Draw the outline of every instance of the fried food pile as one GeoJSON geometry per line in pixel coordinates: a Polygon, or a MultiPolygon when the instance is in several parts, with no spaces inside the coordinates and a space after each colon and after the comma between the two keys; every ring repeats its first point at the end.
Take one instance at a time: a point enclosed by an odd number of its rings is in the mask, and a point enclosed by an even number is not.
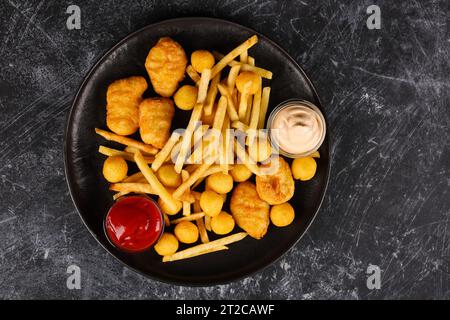
{"type": "Polygon", "coordinates": [[[189,61],[182,46],[171,38],[163,37],[149,50],[145,65],[154,92],[160,96],[143,97],[147,89],[147,80],[140,75],[113,81],[108,87],[106,101],[107,114],[106,123],[111,132],[96,128],[96,133],[106,139],[126,146],[123,151],[100,145],[99,152],[108,157],[104,162],[103,171],[105,179],[110,183],[110,190],[115,192],[113,199],[118,200],[129,193],[144,194],[156,197],[165,219],[165,232],[153,249],[163,257],[163,262],[175,261],[228,249],[229,244],[242,240],[248,235],[255,239],[260,239],[268,233],[270,222],[277,227],[286,227],[295,220],[295,211],[288,201],[293,197],[295,189],[294,178],[304,181],[313,178],[316,168],[315,158],[294,159],[291,167],[284,159],[272,150],[267,134],[259,130],[264,128],[269,103],[270,87],[263,84],[272,78],[271,72],[255,65],[255,60],[247,51],[258,42],[257,36],[252,36],[227,54],[202,49],[192,52],[189,61]],[[172,120],[180,113],[190,113],[189,123],[182,134],[173,128],[172,120]],[[140,171],[130,174],[126,161],[135,163],[140,171]],[[244,140],[232,135],[231,129],[243,134],[244,140]],[[190,245],[200,243],[180,250],[180,244],[190,245]],[[238,227],[245,231],[231,234],[238,227]],[[139,137],[130,137],[139,130],[139,137]]]}

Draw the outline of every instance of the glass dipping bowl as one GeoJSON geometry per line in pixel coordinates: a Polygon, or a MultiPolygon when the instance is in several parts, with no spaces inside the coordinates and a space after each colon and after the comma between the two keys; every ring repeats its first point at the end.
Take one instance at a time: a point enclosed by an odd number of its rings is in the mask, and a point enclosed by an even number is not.
{"type": "Polygon", "coordinates": [[[269,132],[269,138],[272,145],[278,149],[280,154],[290,158],[297,158],[306,157],[310,155],[319,149],[323,142],[325,138],[326,132],[326,125],[324,117],[320,109],[311,102],[299,99],[291,99],[281,103],[272,110],[269,116],[267,124],[267,128],[269,132]],[[288,107],[294,106],[295,105],[300,105],[311,109],[318,115],[323,127],[322,133],[320,138],[316,144],[311,149],[301,153],[295,154],[286,151],[281,148],[278,143],[276,139],[272,136],[273,124],[274,120],[280,111],[288,107]]]}

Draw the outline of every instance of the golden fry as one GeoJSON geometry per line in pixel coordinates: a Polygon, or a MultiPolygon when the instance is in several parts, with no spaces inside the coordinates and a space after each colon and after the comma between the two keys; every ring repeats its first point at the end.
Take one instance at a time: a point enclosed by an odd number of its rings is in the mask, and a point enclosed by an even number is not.
{"type": "Polygon", "coordinates": [[[203,218],[199,218],[201,219],[197,219],[196,222],[199,232],[201,240],[202,243],[206,243],[209,242],[209,238],[205,226],[203,218]]]}
{"type": "Polygon", "coordinates": [[[204,110],[205,115],[208,116],[212,114],[213,107],[215,102],[218,90],[217,86],[220,81],[221,73],[219,72],[212,80],[209,88],[208,91],[205,103],[204,110]]]}
{"type": "Polygon", "coordinates": [[[239,120],[239,117],[232,97],[230,93],[226,87],[221,84],[218,84],[217,86],[222,96],[225,96],[227,99],[227,107],[228,115],[231,121],[235,121],[239,120]]]}
{"type": "Polygon", "coordinates": [[[239,241],[243,239],[248,235],[244,232],[241,232],[206,243],[195,246],[176,253],[170,256],[166,256],[163,258],[163,262],[166,262],[178,260],[193,256],[211,249],[216,249],[219,247],[225,246],[232,243],[239,241]]]}
{"type": "Polygon", "coordinates": [[[95,128],[95,132],[107,140],[116,142],[127,146],[131,146],[136,148],[149,154],[153,155],[157,153],[159,149],[158,149],[154,147],[132,139],[127,137],[122,136],[97,128],[95,128]]]}
{"type": "Polygon", "coordinates": [[[204,251],[193,253],[192,253],[188,255],[181,255],[174,257],[175,254],[171,256],[164,256],[163,258],[163,262],[168,262],[186,259],[191,258],[202,255],[219,251],[226,250],[229,248],[225,246],[219,246],[204,251]]]}
{"type": "Polygon", "coordinates": [[[170,210],[177,211],[182,207],[182,203],[174,198],[161,183],[157,178],[152,169],[148,167],[143,158],[141,153],[137,152],[134,156],[137,164],[140,170],[151,186],[153,190],[155,190],[156,194],[162,199],[170,210]]]}
{"type": "Polygon", "coordinates": [[[229,53],[226,55],[212,68],[211,77],[213,77],[218,73],[224,68],[232,61],[242,53],[246,51],[258,42],[258,36],[254,35],[248,39],[243,43],[234,49],[229,53]]]}
{"type": "Polygon", "coordinates": [[[188,65],[186,69],[186,72],[191,79],[192,79],[197,85],[200,80],[200,76],[191,65],[188,65]]]}
{"type": "Polygon", "coordinates": [[[111,184],[109,188],[111,191],[115,191],[127,193],[142,193],[156,195],[156,193],[154,189],[147,183],[127,182],[123,182],[121,183],[117,183],[111,184]]]}
{"type": "MultiPolygon", "coordinates": [[[[109,156],[120,156],[126,160],[129,161],[134,162],[134,155],[131,153],[106,147],[104,146],[99,146],[98,152],[104,155],[109,156]]],[[[145,161],[150,164],[153,163],[153,162],[155,158],[152,156],[144,156],[145,161]]]]}
{"type": "Polygon", "coordinates": [[[188,216],[183,216],[185,217],[180,218],[170,221],[172,225],[173,224],[177,224],[183,221],[193,221],[204,217],[206,215],[202,212],[198,212],[200,213],[194,213],[188,216]]]}
{"type": "Polygon", "coordinates": [[[173,132],[171,136],[167,142],[161,150],[156,154],[152,167],[153,170],[156,171],[159,169],[166,159],[170,154],[175,145],[178,141],[180,138],[180,134],[175,132],[173,132]]]}
{"type": "Polygon", "coordinates": [[[201,74],[201,76],[200,80],[198,84],[198,88],[197,103],[199,103],[203,104],[205,101],[207,96],[208,90],[209,81],[211,80],[211,70],[209,69],[204,69],[201,74]]]}
{"type": "Polygon", "coordinates": [[[261,104],[258,123],[258,128],[260,129],[264,128],[266,115],[268,107],[270,95],[271,88],[269,87],[264,87],[262,91],[261,104]]]}

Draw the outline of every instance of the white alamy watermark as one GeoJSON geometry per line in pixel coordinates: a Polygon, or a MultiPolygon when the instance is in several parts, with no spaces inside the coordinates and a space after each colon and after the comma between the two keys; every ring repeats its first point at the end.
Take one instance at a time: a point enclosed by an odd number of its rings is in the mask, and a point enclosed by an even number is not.
{"type": "Polygon", "coordinates": [[[277,145],[271,143],[268,137],[268,130],[264,129],[254,130],[246,128],[221,130],[211,128],[199,121],[195,124],[192,136],[187,133],[185,142],[184,137],[187,132],[186,129],[176,129],[173,134],[177,134],[183,138],[172,149],[170,155],[171,161],[176,165],[180,160],[186,164],[192,164],[213,163],[223,165],[244,164],[250,168],[254,168],[261,175],[268,175],[276,173],[280,162],[275,161],[279,156],[279,149],[277,145]]]}
{"type": "Polygon", "coordinates": [[[366,282],[367,287],[369,290],[380,289],[381,289],[381,270],[379,266],[370,264],[367,268],[366,273],[368,276],[366,282]]]}
{"type": "Polygon", "coordinates": [[[81,29],[81,10],[79,6],[75,5],[71,5],[67,7],[66,12],[69,16],[66,21],[66,26],[68,30],[72,30],[76,29],[77,30],[81,29]]]}
{"type": "Polygon", "coordinates": [[[80,267],[74,264],[73,264],[69,266],[68,265],[66,273],[69,274],[66,281],[66,285],[69,290],[73,290],[75,289],[80,290],[81,288],[81,271],[80,267]]]}
{"type": "Polygon", "coordinates": [[[366,9],[366,13],[370,15],[367,19],[366,23],[367,27],[369,30],[376,29],[381,29],[381,11],[379,6],[375,5],[371,5],[366,9]]]}

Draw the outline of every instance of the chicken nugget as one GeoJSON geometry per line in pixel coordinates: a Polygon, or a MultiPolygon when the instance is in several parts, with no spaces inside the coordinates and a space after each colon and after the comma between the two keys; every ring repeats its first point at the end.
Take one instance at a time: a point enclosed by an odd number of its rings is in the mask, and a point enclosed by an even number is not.
{"type": "Polygon", "coordinates": [[[106,98],[107,102],[107,114],[106,121],[109,129],[116,134],[125,136],[130,135],[137,131],[139,124],[139,105],[142,99],[142,95],[148,87],[145,78],[138,76],[134,76],[128,78],[117,80],[108,86],[106,98]]]}
{"type": "Polygon", "coordinates": [[[256,239],[261,239],[266,234],[269,224],[269,204],[261,199],[258,195],[255,185],[250,182],[246,181],[238,184],[233,191],[230,204],[230,209],[235,220],[239,227],[246,231],[251,236],[256,239]]]}
{"type": "Polygon", "coordinates": [[[184,50],[177,42],[168,37],[164,37],[159,39],[158,43],[150,50],[145,62],[145,67],[148,73],[155,92],[164,97],[169,97],[173,95],[177,88],[179,82],[184,78],[187,62],[187,58],[184,50]]]}
{"type": "Polygon", "coordinates": [[[174,115],[174,106],[172,101],[167,98],[153,98],[143,100],[139,106],[139,122],[141,139],[147,144],[150,144],[159,149],[163,148],[169,137],[170,133],[171,122],[174,115]]]}
{"type": "Polygon", "coordinates": [[[280,204],[286,202],[291,199],[294,193],[295,189],[295,185],[289,165],[286,162],[281,156],[271,161],[278,161],[278,163],[272,163],[265,166],[276,165],[276,172],[273,174],[265,175],[261,175],[256,177],[256,189],[260,197],[271,205],[280,204]]]}

